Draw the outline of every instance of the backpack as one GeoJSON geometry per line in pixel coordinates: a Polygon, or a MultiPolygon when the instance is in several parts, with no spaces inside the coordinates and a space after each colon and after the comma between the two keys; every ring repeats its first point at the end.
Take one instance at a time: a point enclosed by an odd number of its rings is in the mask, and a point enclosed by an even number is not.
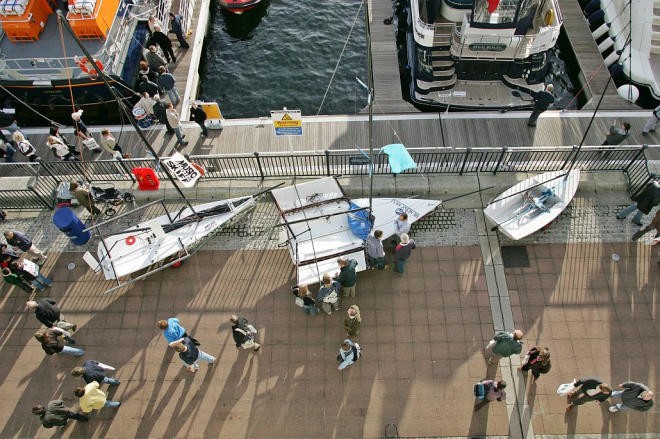
{"type": "Polygon", "coordinates": [[[491,385],[486,385],[481,382],[477,382],[474,386],[473,392],[475,397],[480,400],[483,400],[490,389],[491,385]]]}
{"type": "Polygon", "coordinates": [[[351,347],[353,355],[353,361],[356,362],[358,361],[361,356],[361,348],[359,344],[358,343],[354,343],[353,347],[352,345],[351,347]]]}

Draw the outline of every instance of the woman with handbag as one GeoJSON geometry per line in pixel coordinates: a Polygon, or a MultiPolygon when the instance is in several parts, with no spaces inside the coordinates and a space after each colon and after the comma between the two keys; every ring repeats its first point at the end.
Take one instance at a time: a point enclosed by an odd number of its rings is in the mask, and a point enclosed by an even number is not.
{"type": "Polygon", "coordinates": [[[524,372],[531,370],[535,380],[538,379],[541,374],[545,374],[549,372],[551,368],[550,355],[548,347],[541,348],[535,345],[534,347],[530,348],[524,358],[523,363],[520,369],[524,372]]]}
{"type": "Polygon", "coordinates": [[[84,146],[85,146],[92,152],[96,153],[100,153],[102,150],[96,141],[91,135],[82,119],[83,110],[80,109],[70,115],[73,121],[74,132],[81,140],[84,146]]]}
{"type": "Polygon", "coordinates": [[[333,281],[330,275],[326,273],[323,276],[321,285],[317,297],[317,302],[320,302],[323,310],[326,314],[330,315],[334,309],[335,311],[339,310],[338,297],[339,299],[339,284],[337,281],[333,281]]]}
{"type": "Polygon", "coordinates": [[[302,307],[305,314],[310,315],[317,315],[319,310],[316,305],[316,302],[312,296],[307,286],[308,285],[301,285],[293,289],[294,295],[296,296],[295,301],[296,305],[302,307]]]}
{"type": "Polygon", "coordinates": [[[49,135],[46,142],[48,147],[53,153],[56,157],[64,161],[80,161],[72,152],[69,148],[62,140],[55,136],[49,135]]]}

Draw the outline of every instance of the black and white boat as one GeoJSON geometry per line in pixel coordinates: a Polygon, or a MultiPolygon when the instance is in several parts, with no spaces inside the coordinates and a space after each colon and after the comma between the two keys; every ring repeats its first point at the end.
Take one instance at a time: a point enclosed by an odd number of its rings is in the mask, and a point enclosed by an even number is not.
{"type": "Polygon", "coordinates": [[[407,24],[406,45],[410,78],[410,100],[420,108],[491,109],[521,109],[530,107],[531,97],[527,91],[540,89],[549,67],[549,52],[557,44],[563,20],[557,0],[407,0],[406,18],[407,24]]]}

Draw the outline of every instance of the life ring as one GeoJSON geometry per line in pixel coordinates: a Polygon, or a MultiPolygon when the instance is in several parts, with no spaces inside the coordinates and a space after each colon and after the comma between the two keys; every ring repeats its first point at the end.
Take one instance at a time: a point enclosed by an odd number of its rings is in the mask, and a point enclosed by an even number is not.
{"type": "Polygon", "coordinates": [[[133,245],[136,241],[136,240],[135,236],[131,235],[132,236],[128,236],[125,240],[126,244],[130,246],[131,245],[133,245]]]}
{"type": "Polygon", "coordinates": [[[544,17],[544,22],[546,26],[550,26],[554,21],[554,14],[553,10],[549,9],[546,13],[544,17]]]}
{"type": "MultiPolygon", "coordinates": [[[[86,56],[77,60],[77,64],[82,71],[90,76],[90,78],[95,79],[98,77],[98,73],[94,68],[92,64],[86,56]]],[[[103,71],[104,67],[100,60],[94,58],[94,62],[100,71],[103,71]]]]}

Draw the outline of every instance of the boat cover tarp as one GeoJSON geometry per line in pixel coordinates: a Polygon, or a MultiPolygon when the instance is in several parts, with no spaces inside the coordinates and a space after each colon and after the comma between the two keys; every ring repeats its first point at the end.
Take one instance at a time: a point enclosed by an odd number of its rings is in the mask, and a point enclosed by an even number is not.
{"type": "Polygon", "coordinates": [[[393,173],[400,173],[408,169],[413,169],[417,168],[417,165],[406,149],[403,144],[390,144],[381,148],[381,151],[388,155],[390,167],[393,173]]]}
{"type": "Polygon", "coordinates": [[[354,203],[350,201],[350,210],[357,210],[359,211],[351,212],[347,214],[349,226],[354,235],[362,240],[366,240],[371,230],[372,224],[369,218],[369,210],[358,210],[360,207],[354,203]]]}

